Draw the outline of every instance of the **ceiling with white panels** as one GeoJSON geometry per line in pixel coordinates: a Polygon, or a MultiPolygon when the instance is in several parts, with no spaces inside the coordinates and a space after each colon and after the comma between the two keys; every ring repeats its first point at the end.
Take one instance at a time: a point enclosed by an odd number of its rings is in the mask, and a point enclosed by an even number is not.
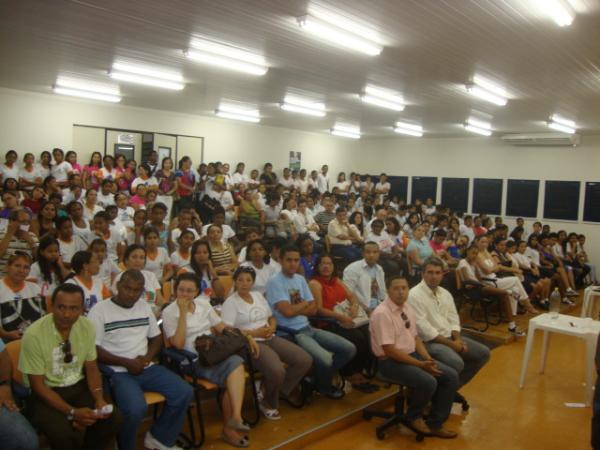
{"type": "Polygon", "coordinates": [[[222,99],[258,105],[263,124],[326,133],[336,121],[359,125],[365,137],[393,136],[392,125],[399,120],[422,123],[426,136],[467,136],[461,125],[474,112],[490,119],[495,133],[549,131],[544,123],[554,112],[575,120],[582,135],[600,133],[600,0],[569,0],[578,12],[572,26],[560,28],[544,12],[533,7],[542,0],[356,0],[319,1],[318,5],[373,28],[386,45],[379,56],[368,56],[326,44],[303,32],[294,21],[316,4],[305,0],[39,0],[20,0],[0,3],[0,86],[50,94],[58,76],[75,76],[109,82],[107,73],[116,59],[141,61],[181,71],[187,84],[183,91],[169,91],[120,82],[122,104],[211,116],[222,99]],[[187,61],[183,53],[194,35],[239,45],[263,55],[271,68],[260,78],[187,61]],[[493,79],[504,86],[511,97],[505,108],[488,104],[467,95],[463,88],[476,72],[493,79]],[[401,92],[407,105],[401,113],[361,103],[358,96],[367,82],[401,92]],[[278,108],[286,93],[306,93],[326,103],[327,115],[322,118],[297,115],[278,108]]]}

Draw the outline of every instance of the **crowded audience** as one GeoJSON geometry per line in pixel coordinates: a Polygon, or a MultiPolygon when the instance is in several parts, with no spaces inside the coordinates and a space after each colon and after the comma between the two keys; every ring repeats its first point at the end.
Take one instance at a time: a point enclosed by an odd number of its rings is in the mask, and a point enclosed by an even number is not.
{"type": "MultiPolygon", "coordinates": [[[[0,171],[1,197],[0,228],[0,358],[5,343],[22,340],[19,368],[32,392],[22,415],[6,393],[0,404],[0,431],[10,434],[6,420],[15,422],[9,449],[21,440],[32,448],[38,443],[31,426],[46,436],[51,449],[105,448],[116,438],[120,449],[135,449],[139,424],[148,412],[143,392],[159,392],[167,401],[143,440],[148,449],[175,449],[193,393],[191,384],[157,361],[164,346],[198,356],[196,337],[207,335],[223,336],[235,328],[246,339],[252,364],[236,353],[208,368],[196,360],[183,364],[182,372],[220,386],[223,421],[221,440],[237,448],[250,446],[251,430],[241,415],[247,383],[244,371],[252,367],[262,375],[256,385],[260,413],[269,420],[281,419],[280,398],[292,400],[303,389],[336,401],[353,389],[370,394],[380,387],[371,381],[375,373],[411,388],[407,418],[411,427],[428,436],[451,439],[458,434],[443,427],[453,402],[467,403],[458,390],[471,380],[491,358],[488,348],[462,333],[456,280],[486,296],[497,297],[509,332],[517,338],[525,334],[515,321],[519,314],[531,316],[548,309],[550,292],[559,289],[564,308],[571,308],[581,288],[596,281],[596,266],[586,253],[586,236],[536,222],[530,230],[520,217],[512,229],[499,217],[461,214],[427,199],[408,204],[397,196],[385,173],[377,177],[343,172],[330,179],[327,164],[314,171],[283,169],[280,178],[270,162],[248,174],[242,162],[231,175],[228,163],[195,164],[187,155],[176,163],[151,151],[141,163],[94,152],[89,161],[78,161],[77,153],[56,148],[39,156],[8,151],[0,171]]],[[[0,376],[8,376],[3,361],[0,376]]]]}

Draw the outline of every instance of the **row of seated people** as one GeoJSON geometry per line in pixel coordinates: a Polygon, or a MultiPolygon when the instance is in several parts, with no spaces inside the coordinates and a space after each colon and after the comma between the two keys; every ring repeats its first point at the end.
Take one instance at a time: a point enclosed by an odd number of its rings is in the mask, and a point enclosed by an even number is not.
{"type": "MultiPolygon", "coordinates": [[[[353,267],[369,285],[372,308],[364,308],[351,289],[335,275],[333,257],[322,254],[310,283],[297,273],[301,254],[296,247],[284,247],[281,252],[281,271],[267,282],[266,297],[252,289],[257,275],[251,267],[239,267],[234,274],[235,289],[218,311],[211,306],[209,297],[201,292],[201,279],[193,271],[178,274],[174,287],[174,300],[160,312],[166,345],[195,352],[194,339],[201,334],[222,332],[227,327],[237,327],[248,337],[255,368],[262,373],[260,409],[267,419],[279,420],[279,396],[290,397],[306,375],[319,393],[333,399],[341,398],[344,392],[332,382],[338,370],[359,390],[370,392],[374,386],[363,376],[377,359],[380,374],[412,388],[406,421],[427,435],[450,438],[457,434],[442,428],[459,388],[471,379],[489,359],[489,349],[463,335],[452,295],[440,286],[443,276],[443,263],[435,257],[426,262],[422,281],[410,290],[406,278],[388,277],[387,288],[379,285],[384,273],[377,263],[379,251],[375,243],[366,244],[363,258],[353,267]],[[422,410],[432,401],[432,406],[425,423],[422,410]],[[375,284],[367,281],[375,271],[375,284]],[[317,314],[317,324],[308,320],[317,314]]],[[[18,366],[32,390],[27,410],[31,423],[48,437],[51,448],[104,448],[117,432],[120,448],[135,448],[136,431],[147,410],[142,391],[157,391],[166,397],[166,406],[145,437],[146,448],[174,448],[192,395],[191,387],[164,367],[154,362],[164,343],[157,317],[145,293],[145,277],[139,269],[127,269],[117,281],[114,296],[96,303],[86,315],[86,294],[78,282],[68,281],[55,287],[48,307],[53,314],[42,315],[25,329],[18,366]],[[97,363],[108,366],[111,393],[116,408],[111,414],[99,412],[106,403],[97,363]]],[[[249,446],[249,426],[242,421],[241,411],[245,388],[243,360],[235,354],[216,366],[204,367],[196,362],[185,369],[224,388],[223,405],[224,423],[222,439],[234,446],[249,446]]],[[[8,443],[35,437],[35,432],[12,432],[28,426],[7,399],[6,416],[20,427],[7,430],[8,443]]],[[[9,259],[8,272],[13,284],[20,276],[24,284],[31,261],[26,254],[16,254],[9,259]]],[[[90,251],[76,253],[76,259],[89,258],[82,271],[84,278],[97,271],[99,265],[90,251]]]]}

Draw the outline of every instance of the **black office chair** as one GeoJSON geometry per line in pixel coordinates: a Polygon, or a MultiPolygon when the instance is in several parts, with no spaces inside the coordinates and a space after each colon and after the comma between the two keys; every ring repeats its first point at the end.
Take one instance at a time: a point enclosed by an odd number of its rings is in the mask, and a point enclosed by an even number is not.
{"type": "Polygon", "coordinates": [[[394,385],[398,386],[398,391],[394,399],[394,408],[393,412],[374,410],[367,408],[363,410],[363,419],[370,420],[374,417],[386,419],[381,425],[377,426],[375,431],[377,439],[382,440],[385,438],[385,431],[391,427],[401,424],[415,433],[415,438],[417,442],[423,441],[426,435],[412,427],[405,416],[405,412],[407,393],[407,387],[400,385],[395,381],[387,378],[378,372],[376,376],[379,380],[389,386],[394,385]]]}

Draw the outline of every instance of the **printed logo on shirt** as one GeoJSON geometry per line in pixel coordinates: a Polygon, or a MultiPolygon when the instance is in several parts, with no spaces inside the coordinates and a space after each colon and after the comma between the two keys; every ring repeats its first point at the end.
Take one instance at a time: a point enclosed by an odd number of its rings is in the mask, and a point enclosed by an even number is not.
{"type": "Polygon", "coordinates": [[[292,304],[296,304],[302,301],[301,297],[300,292],[298,289],[288,289],[288,294],[290,298],[290,301],[292,304]]]}

